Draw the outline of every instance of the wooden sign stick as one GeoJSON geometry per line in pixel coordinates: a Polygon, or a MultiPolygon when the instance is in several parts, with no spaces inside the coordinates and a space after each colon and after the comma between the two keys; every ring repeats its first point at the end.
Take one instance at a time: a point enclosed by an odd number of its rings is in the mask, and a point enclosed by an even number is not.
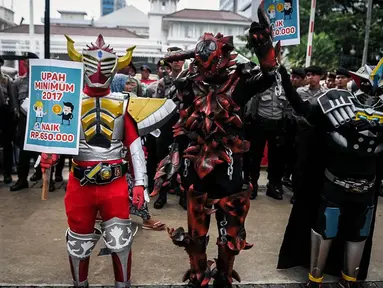
{"type": "MultiPolygon", "coordinates": [[[[42,174],[43,184],[42,189],[41,200],[46,200],[48,199],[48,195],[50,183],[51,169],[53,168],[49,168],[47,169],[41,168],[42,170],[42,174]]],[[[52,157],[52,155],[51,154],[47,154],[50,160],[52,157]]]]}

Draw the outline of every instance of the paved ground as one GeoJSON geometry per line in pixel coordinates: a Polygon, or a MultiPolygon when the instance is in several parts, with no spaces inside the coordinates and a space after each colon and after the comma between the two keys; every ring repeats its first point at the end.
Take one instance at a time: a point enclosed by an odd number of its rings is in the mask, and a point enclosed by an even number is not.
{"type": "MultiPolygon", "coordinates": [[[[49,194],[49,201],[40,201],[41,184],[37,183],[31,188],[18,192],[9,192],[8,187],[0,183],[0,283],[7,283],[15,285],[29,285],[33,286],[45,284],[62,286],[69,285],[71,281],[64,240],[64,233],[67,228],[63,203],[64,191],[62,187],[55,192],[49,194]]],[[[243,280],[243,284],[277,284],[265,286],[269,288],[285,286],[281,283],[304,283],[306,278],[306,272],[301,269],[294,269],[287,271],[279,271],[275,269],[279,249],[291,206],[289,202],[290,194],[282,201],[277,201],[269,198],[261,191],[260,196],[253,202],[246,225],[248,233],[248,241],[255,244],[253,249],[243,252],[237,257],[236,268],[243,280]]],[[[172,244],[165,232],[146,231],[140,228],[135,239],[134,245],[133,284],[143,287],[171,287],[157,285],[181,285],[181,277],[188,266],[188,262],[185,252],[172,244]]],[[[369,277],[370,281],[383,281],[383,247],[382,243],[383,235],[383,208],[378,208],[376,235],[369,277]]],[[[95,253],[91,260],[90,275],[89,279],[92,284],[109,285],[113,284],[113,275],[110,257],[97,257],[95,253]]],[[[178,206],[176,197],[171,196],[167,205],[163,210],[150,209],[154,217],[159,219],[172,227],[178,227],[186,224],[186,213],[178,206]]],[[[215,247],[216,229],[212,224],[211,239],[208,252],[209,259],[215,257],[215,247]]],[[[261,286],[241,285],[240,287],[259,287],[261,286]]],[[[98,252],[101,246],[100,241],[95,251],[98,252]]],[[[140,225],[140,219],[132,218],[140,225]]],[[[368,286],[377,288],[379,284],[368,286]]],[[[264,174],[261,183],[265,183],[264,174]]]]}

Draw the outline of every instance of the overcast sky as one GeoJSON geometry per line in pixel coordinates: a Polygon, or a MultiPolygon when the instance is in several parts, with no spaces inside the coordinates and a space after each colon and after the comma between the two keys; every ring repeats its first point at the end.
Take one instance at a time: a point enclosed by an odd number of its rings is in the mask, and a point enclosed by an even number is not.
{"type": "MultiPolygon", "coordinates": [[[[59,16],[56,10],[70,10],[83,11],[87,12],[89,20],[93,16],[96,20],[100,15],[100,0],[50,0],[51,5],[50,10],[51,14],[51,18],[58,18],[59,16]]],[[[15,22],[19,24],[21,17],[24,17],[24,23],[29,23],[29,4],[30,0],[0,0],[0,3],[10,9],[13,1],[13,8],[15,12],[15,22]]],[[[185,8],[210,9],[219,9],[219,0],[180,0],[178,7],[179,10],[185,8]]],[[[42,24],[41,19],[44,15],[44,0],[33,0],[34,18],[35,24],[42,24]]],[[[145,13],[149,11],[150,4],[148,0],[127,0],[127,4],[135,6],[145,13]]]]}

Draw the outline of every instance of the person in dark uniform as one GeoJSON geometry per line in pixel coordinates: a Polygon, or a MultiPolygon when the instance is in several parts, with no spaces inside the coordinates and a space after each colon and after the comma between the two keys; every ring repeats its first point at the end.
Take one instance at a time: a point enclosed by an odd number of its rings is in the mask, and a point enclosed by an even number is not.
{"type": "Polygon", "coordinates": [[[275,82],[271,87],[262,93],[256,95],[251,99],[250,110],[252,111],[245,114],[251,114],[250,125],[247,125],[246,138],[251,141],[251,146],[247,156],[251,158],[251,165],[244,165],[244,169],[245,179],[249,174],[253,189],[250,198],[255,199],[257,195],[258,187],[258,181],[260,174],[260,166],[266,142],[268,143],[268,181],[266,195],[278,200],[283,200],[283,190],[281,182],[284,170],[284,155],[283,151],[284,143],[285,117],[287,101],[283,89],[278,97],[276,93],[277,84],[275,82]]]}
{"type": "Polygon", "coordinates": [[[12,88],[12,79],[6,75],[1,72],[1,68],[4,64],[4,60],[0,55],[0,124],[1,142],[3,149],[3,172],[4,178],[3,182],[6,184],[13,182],[11,174],[12,173],[13,155],[13,149],[12,142],[14,138],[15,124],[17,116],[16,111],[16,100],[15,95],[12,88]]]}
{"type": "MultiPolygon", "coordinates": [[[[293,170],[292,177],[292,186],[294,194],[307,180],[302,177],[305,167],[307,167],[307,162],[311,160],[308,156],[308,151],[316,139],[313,135],[315,131],[306,120],[294,111],[293,114],[296,119],[297,126],[296,139],[296,156],[297,156],[293,170]]],[[[308,85],[301,87],[296,90],[304,101],[309,101],[325,93],[327,89],[319,84],[325,72],[323,68],[316,66],[310,66],[305,69],[308,85]]],[[[291,203],[294,203],[295,198],[294,195],[291,199],[291,203]]]]}
{"type": "Polygon", "coordinates": [[[336,76],[335,80],[336,88],[338,89],[342,89],[347,90],[347,85],[350,80],[351,80],[351,76],[348,70],[342,67],[341,67],[336,70],[336,76]]]}
{"type": "MultiPolygon", "coordinates": [[[[179,114],[175,114],[161,129],[161,135],[157,138],[156,147],[157,147],[156,154],[158,164],[162,159],[164,159],[169,153],[169,147],[173,142],[173,127],[177,122],[179,118],[179,114]]],[[[178,76],[182,72],[184,61],[175,61],[170,63],[171,67],[171,72],[170,83],[164,86],[164,92],[159,93],[161,85],[161,83],[165,83],[165,79],[163,78],[159,81],[156,95],[159,97],[163,97],[172,98],[175,93],[173,82],[178,76]]],[[[154,204],[154,209],[162,209],[167,202],[167,191],[163,189],[160,193],[157,199],[154,204]]],[[[186,199],[184,198],[185,194],[181,194],[181,196],[179,204],[186,210],[186,199]]],[[[182,49],[178,47],[169,47],[167,52],[181,51],[182,49]]]]}
{"type": "Polygon", "coordinates": [[[336,88],[335,80],[336,78],[336,74],[333,72],[328,72],[326,76],[325,85],[326,88],[329,89],[336,88]]]}
{"type": "MultiPolygon", "coordinates": [[[[31,159],[36,160],[39,154],[38,152],[28,151],[23,149],[25,136],[25,132],[27,123],[27,108],[23,104],[29,96],[29,60],[25,59],[23,64],[27,72],[26,75],[22,76],[15,80],[13,87],[14,88],[14,92],[17,98],[17,102],[15,110],[19,115],[16,132],[16,138],[15,143],[20,149],[19,161],[17,169],[18,179],[14,185],[10,187],[10,191],[18,191],[29,187],[28,180],[27,178],[29,173],[30,167],[30,163],[31,159]]],[[[42,175],[40,166],[36,168],[36,173],[31,177],[31,181],[36,181],[41,179],[42,175]]],[[[51,179],[49,191],[54,191],[54,183],[51,179]]]]}
{"type": "Polygon", "coordinates": [[[70,125],[70,121],[73,119],[73,115],[74,105],[70,102],[64,102],[63,105],[63,112],[57,115],[62,117],[62,121],[61,124],[64,124],[64,119],[66,122],[66,124],[70,125]]]}
{"type": "MultiPolygon", "coordinates": [[[[285,145],[284,149],[285,159],[286,160],[285,165],[284,175],[282,181],[283,184],[289,188],[292,188],[291,176],[295,162],[296,156],[295,144],[296,140],[296,133],[297,125],[295,117],[293,115],[293,110],[291,105],[287,105],[286,110],[286,115],[285,122],[286,120],[285,133],[285,145]]],[[[303,82],[306,76],[304,68],[296,67],[291,69],[290,74],[290,78],[292,86],[296,89],[303,86],[303,82]]]]}

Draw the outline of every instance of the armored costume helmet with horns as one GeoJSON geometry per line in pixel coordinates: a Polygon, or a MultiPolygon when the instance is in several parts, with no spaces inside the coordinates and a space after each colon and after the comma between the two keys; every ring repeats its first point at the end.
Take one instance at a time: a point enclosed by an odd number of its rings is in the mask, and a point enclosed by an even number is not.
{"type": "Polygon", "coordinates": [[[69,57],[74,61],[80,62],[84,62],[84,70],[85,82],[89,87],[96,88],[107,88],[109,87],[115,73],[119,70],[127,66],[131,62],[133,51],[135,46],[128,48],[125,55],[121,57],[118,57],[111,47],[105,43],[102,35],[100,34],[94,44],[87,45],[87,49],[83,49],[82,54],[77,51],[74,47],[74,41],[69,36],[65,35],[67,42],[67,48],[69,57]]]}
{"type": "Polygon", "coordinates": [[[349,71],[354,82],[353,84],[354,92],[356,99],[359,104],[365,108],[379,108],[379,110],[383,110],[383,79],[381,71],[378,69],[381,67],[376,67],[373,70],[370,66],[366,65],[355,72],[349,71]]]}

